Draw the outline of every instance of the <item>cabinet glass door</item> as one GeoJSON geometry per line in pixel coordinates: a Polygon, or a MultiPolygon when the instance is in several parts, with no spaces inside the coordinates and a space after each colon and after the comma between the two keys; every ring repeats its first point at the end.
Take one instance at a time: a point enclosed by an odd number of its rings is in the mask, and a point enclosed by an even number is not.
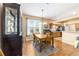
{"type": "Polygon", "coordinates": [[[17,34],[17,10],[9,7],[6,7],[5,10],[5,34],[17,34]]]}

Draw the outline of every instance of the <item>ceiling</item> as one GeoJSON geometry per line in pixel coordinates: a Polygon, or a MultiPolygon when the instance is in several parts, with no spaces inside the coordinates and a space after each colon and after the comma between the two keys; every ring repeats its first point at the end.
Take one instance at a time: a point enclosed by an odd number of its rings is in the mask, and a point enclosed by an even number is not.
{"type": "Polygon", "coordinates": [[[22,13],[34,16],[37,16],[42,17],[42,11],[40,10],[44,9],[43,13],[43,17],[51,19],[56,20],[67,18],[75,15],[76,13],[79,9],[79,3],[21,3],[21,7],[22,13]]]}

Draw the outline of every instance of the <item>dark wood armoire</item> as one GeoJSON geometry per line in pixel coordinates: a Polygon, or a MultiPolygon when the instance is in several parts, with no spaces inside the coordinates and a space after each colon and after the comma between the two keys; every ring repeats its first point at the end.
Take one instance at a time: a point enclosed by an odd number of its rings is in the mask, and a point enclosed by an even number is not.
{"type": "Polygon", "coordinates": [[[20,19],[21,21],[20,16],[20,5],[15,3],[2,3],[0,7],[1,9],[0,13],[1,11],[0,18],[1,16],[0,21],[0,25],[1,23],[0,28],[1,29],[0,32],[1,36],[0,34],[1,38],[0,39],[1,40],[0,45],[1,43],[1,48],[4,54],[4,55],[9,56],[21,56],[22,54],[22,35],[20,34],[21,30],[20,31],[21,28],[20,23],[21,23],[20,19]]]}

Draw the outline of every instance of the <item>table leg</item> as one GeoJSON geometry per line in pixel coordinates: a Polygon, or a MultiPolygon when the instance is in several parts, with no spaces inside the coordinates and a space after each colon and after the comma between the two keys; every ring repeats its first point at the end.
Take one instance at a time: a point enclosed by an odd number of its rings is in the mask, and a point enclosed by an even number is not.
{"type": "Polygon", "coordinates": [[[54,47],[54,38],[52,36],[52,43],[51,41],[52,44],[53,49],[54,47]]]}
{"type": "Polygon", "coordinates": [[[42,46],[41,39],[40,42],[40,51],[41,53],[42,46]]]}

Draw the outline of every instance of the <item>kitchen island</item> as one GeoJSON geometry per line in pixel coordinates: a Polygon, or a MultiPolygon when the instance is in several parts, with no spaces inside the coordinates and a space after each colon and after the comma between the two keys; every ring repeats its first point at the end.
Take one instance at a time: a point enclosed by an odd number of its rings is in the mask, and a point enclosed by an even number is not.
{"type": "Polygon", "coordinates": [[[79,38],[78,39],[79,35],[79,32],[71,32],[63,31],[62,34],[62,42],[66,43],[67,44],[71,45],[76,48],[77,46],[78,41],[77,41],[79,38]]]}

